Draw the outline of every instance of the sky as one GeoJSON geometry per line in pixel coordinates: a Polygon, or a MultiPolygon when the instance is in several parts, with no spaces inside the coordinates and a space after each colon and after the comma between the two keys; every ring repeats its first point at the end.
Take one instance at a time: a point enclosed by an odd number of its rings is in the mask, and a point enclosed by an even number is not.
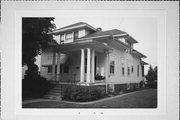
{"type": "MultiPolygon", "coordinates": [[[[157,18],[153,17],[148,17],[145,15],[147,17],[141,16],[135,15],[131,12],[126,11],[126,12],[121,11],[123,10],[64,10],[66,11],[58,12],[57,15],[53,17],[55,17],[54,23],[55,23],[57,28],[59,28],[79,22],[85,22],[96,28],[101,27],[103,31],[104,30],[118,29],[126,32],[136,40],[138,41],[138,43],[134,45],[134,50],[135,49],[147,56],[148,57],[144,59],[142,59],[153,67],[157,66],[157,18]]],[[[145,66],[145,75],[147,72],[147,68],[148,70],[149,66],[145,66]]]]}

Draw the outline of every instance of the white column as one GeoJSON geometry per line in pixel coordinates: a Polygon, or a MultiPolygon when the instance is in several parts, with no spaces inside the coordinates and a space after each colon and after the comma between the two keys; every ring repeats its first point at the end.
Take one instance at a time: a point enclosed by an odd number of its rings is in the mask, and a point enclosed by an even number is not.
{"type": "Polygon", "coordinates": [[[107,88],[109,77],[110,70],[109,69],[109,55],[107,50],[106,57],[106,76],[105,80],[106,86],[106,95],[107,93],[108,88],[107,88]]]}
{"type": "Polygon", "coordinates": [[[86,82],[89,83],[90,81],[90,71],[91,65],[90,67],[91,61],[90,63],[91,59],[90,60],[91,56],[91,49],[89,48],[87,48],[87,74],[86,78],[87,76],[86,82]]]}
{"type": "Polygon", "coordinates": [[[52,76],[53,80],[56,80],[55,75],[56,77],[55,73],[56,75],[55,71],[56,61],[56,53],[57,52],[53,51],[53,55],[52,66],[52,76]]]}
{"type": "Polygon", "coordinates": [[[81,61],[80,74],[80,82],[84,82],[84,76],[85,70],[84,72],[85,68],[85,54],[84,49],[81,49],[81,61]]]}
{"type": "Polygon", "coordinates": [[[60,52],[58,52],[57,59],[57,72],[58,78],[57,76],[57,81],[60,81],[60,52]]]}
{"type": "Polygon", "coordinates": [[[92,64],[91,62],[91,82],[95,83],[94,82],[94,76],[95,78],[94,74],[95,70],[94,72],[95,65],[94,67],[95,61],[94,62],[95,58],[95,50],[92,50],[91,56],[92,54],[91,60],[92,64]]]}

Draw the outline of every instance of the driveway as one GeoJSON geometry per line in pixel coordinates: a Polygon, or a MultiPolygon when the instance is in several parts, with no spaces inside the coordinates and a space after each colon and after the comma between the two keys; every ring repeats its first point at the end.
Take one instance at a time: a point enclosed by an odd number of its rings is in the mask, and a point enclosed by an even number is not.
{"type": "Polygon", "coordinates": [[[101,100],[90,102],[86,102],[80,103],[76,102],[60,101],[54,101],[45,99],[41,99],[29,101],[24,101],[23,108],[156,108],[157,106],[157,90],[155,89],[145,89],[147,90],[143,90],[129,93],[112,97],[103,99],[101,100]]]}

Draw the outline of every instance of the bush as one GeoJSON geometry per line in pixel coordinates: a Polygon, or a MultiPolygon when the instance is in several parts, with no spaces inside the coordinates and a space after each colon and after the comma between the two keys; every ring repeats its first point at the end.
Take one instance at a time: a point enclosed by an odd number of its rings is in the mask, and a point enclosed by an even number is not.
{"type": "Polygon", "coordinates": [[[67,86],[64,88],[63,89],[63,99],[68,100],[82,102],[96,100],[101,98],[105,96],[105,93],[104,89],[98,86],[82,86],[72,85],[74,86],[70,85],[72,86],[67,86]]]}
{"type": "Polygon", "coordinates": [[[106,78],[103,76],[98,74],[95,76],[95,80],[104,80],[106,78]]]}
{"type": "Polygon", "coordinates": [[[42,95],[45,95],[47,91],[49,91],[52,87],[53,89],[53,85],[50,82],[46,80],[47,79],[40,76],[36,76],[38,77],[34,77],[30,79],[31,78],[26,78],[22,80],[22,97],[25,98],[39,98],[44,96],[42,95]]]}
{"type": "Polygon", "coordinates": [[[146,87],[153,88],[157,88],[157,82],[156,81],[150,82],[151,81],[147,82],[146,87]]]}

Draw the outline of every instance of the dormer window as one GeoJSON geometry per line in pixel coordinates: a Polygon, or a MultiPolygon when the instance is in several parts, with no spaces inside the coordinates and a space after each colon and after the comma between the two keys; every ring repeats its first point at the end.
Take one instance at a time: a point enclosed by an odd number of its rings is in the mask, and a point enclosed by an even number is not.
{"type": "Polygon", "coordinates": [[[63,43],[64,43],[65,38],[65,34],[61,35],[59,36],[61,36],[60,39],[60,44],[63,43]]]}
{"type": "Polygon", "coordinates": [[[72,37],[72,31],[71,33],[67,33],[65,38],[67,39],[65,40],[69,40],[72,39],[73,35],[72,37]]]}
{"type": "Polygon", "coordinates": [[[80,32],[76,31],[74,33],[74,39],[78,39],[79,37],[79,33],[80,32]]]}

